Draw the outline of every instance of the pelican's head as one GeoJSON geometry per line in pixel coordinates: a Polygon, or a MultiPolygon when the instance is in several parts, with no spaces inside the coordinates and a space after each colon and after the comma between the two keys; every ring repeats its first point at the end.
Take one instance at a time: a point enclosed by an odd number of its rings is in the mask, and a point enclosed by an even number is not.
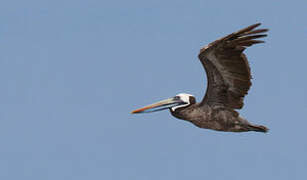
{"type": "Polygon", "coordinates": [[[133,111],[130,113],[146,113],[158,111],[168,109],[173,112],[179,109],[179,108],[183,108],[196,103],[195,98],[193,95],[184,93],[180,93],[173,97],[168,99],[164,100],[158,102],[144,107],[133,111]]]}

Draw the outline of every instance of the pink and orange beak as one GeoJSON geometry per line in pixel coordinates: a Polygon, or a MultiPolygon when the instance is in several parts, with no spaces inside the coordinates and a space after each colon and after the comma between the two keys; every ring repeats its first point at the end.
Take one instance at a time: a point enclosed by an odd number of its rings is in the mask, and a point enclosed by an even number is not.
{"type": "Polygon", "coordinates": [[[179,97],[175,96],[175,97],[160,101],[156,103],[140,108],[135,110],[131,112],[132,114],[139,113],[147,113],[152,112],[159,111],[171,108],[172,107],[179,105],[183,103],[183,101],[181,101],[179,97]]]}

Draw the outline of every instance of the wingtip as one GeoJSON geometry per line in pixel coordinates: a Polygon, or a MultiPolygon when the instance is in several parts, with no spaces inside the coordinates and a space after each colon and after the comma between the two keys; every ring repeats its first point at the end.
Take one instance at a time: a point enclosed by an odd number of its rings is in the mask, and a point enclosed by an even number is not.
{"type": "Polygon", "coordinates": [[[261,23],[256,23],[251,25],[247,27],[246,28],[246,29],[250,29],[251,30],[261,25],[261,23]]]}
{"type": "Polygon", "coordinates": [[[258,23],[253,24],[256,26],[259,26],[263,23],[258,22],[258,23]]]}
{"type": "Polygon", "coordinates": [[[237,33],[239,34],[247,32],[252,30],[261,25],[261,23],[257,23],[252,25],[251,25],[238,31],[237,33]]]}

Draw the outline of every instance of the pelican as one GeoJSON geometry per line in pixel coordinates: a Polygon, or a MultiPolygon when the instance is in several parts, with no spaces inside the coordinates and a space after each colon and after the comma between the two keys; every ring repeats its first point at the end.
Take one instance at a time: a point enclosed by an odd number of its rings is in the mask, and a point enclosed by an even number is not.
{"type": "Polygon", "coordinates": [[[173,97],[144,107],[133,111],[130,113],[146,113],[169,109],[171,114],[177,118],[188,121],[200,128],[229,132],[245,132],[249,131],[264,132],[268,132],[268,128],[262,125],[252,124],[244,118],[240,116],[236,109],[241,109],[243,106],[243,100],[251,85],[251,75],[249,63],[243,51],[248,47],[260,43],[264,43],[264,41],[256,40],[256,39],[265,37],[268,29],[258,29],[256,28],[262,24],[258,23],[242,29],[219,39],[202,48],[198,56],[206,72],[207,78],[207,89],[205,95],[200,103],[196,103],[196,99],[193,95],[185,93],[180,93],[173,97]]]}

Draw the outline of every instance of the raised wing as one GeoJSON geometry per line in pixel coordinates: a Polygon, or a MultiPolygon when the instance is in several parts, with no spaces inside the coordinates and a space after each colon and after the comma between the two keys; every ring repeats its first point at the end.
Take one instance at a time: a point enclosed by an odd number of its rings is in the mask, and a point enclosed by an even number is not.
{"type": "Polygon", "coordinates": [[[251,77],[250,68],[246,57],[243,51],[248,47],[254,44],[265,42],[264,41],[254,40],[268,35],[262,33],[269,31],[266,29],[254,29],[260,25],[260,23],[250,26],[228,35],[211,43],[200,50],[199,58],[205,69],[207,76],[207,91],[200,105],[208,104],[208,105],[212,106],[216,105],[236,109],[241,109],[243,106],[243,100],[251,85],[251,77]]]}

